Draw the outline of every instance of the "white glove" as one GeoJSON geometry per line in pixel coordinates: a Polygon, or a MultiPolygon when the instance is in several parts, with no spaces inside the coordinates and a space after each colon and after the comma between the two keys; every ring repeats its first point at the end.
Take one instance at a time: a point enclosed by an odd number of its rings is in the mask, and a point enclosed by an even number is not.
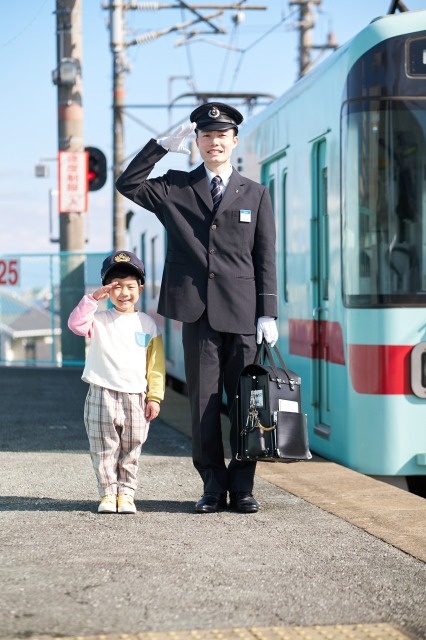
{"type": "Polygon", "coordinates": [[[277,327],[276,322],[272,317],[263,316],[258,318],[257,324],[257,328],[256,339],[257,344],[261,344],[263,339],[272,347],[275,345],[278,338],[278,331],[277,327]]]}
{"type": "Polygon", "coordinates": [[[171,135],[157,140],[157,143],[161,145],[165,149],[172,152],[176,152],[185,154],[190,156],[190,151],[185,148],[184,144],[187,137],[193,132],[196,127],[196,123],[192,123],[189,125],[180,125],[171,135]]]}

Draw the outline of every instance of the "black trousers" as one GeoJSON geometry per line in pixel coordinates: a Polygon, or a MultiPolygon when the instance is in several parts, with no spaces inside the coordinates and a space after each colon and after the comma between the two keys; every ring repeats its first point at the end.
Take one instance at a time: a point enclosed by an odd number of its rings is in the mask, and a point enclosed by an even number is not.
{"type": "Polygon", "coordinates": [[[182,333],[186,377],[190,404],[192,424],[192,449],[193,463],[203,480],[204,491],[224,494],[228,492],[252,492],[256,462],[240,462],[236,460],[237,426],[234,416],[233,406],[239,375],[244,366],[253,362],[256,351],[255,334],[244,335],[216,332],[210,326],[205,312],[197,322],[183,324],[182,333]],[[226,392],[229,415],[231,423],[230,440],[232,458],[227,468],[225,463],[220,418],[223,390],[226,392]]]}

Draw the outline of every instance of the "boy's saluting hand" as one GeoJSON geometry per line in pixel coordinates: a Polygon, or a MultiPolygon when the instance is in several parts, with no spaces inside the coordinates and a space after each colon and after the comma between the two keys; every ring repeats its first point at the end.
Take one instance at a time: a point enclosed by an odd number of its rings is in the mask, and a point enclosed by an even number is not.
{"type": "Polygon", "coordinates": [[[109,297],[109,293],[112,288],[118,284],[118,283],[119,282],[115,281],[101,287],[93,292],[92,295],[94,299],[98,301],[109,297]]]}

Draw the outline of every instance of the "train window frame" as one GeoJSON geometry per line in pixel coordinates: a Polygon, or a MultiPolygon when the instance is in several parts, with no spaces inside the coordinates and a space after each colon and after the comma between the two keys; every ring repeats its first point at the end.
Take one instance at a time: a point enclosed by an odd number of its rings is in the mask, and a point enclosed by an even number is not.
{"type": "Polygon", "coordinates": [[[408,38],[405,47],[405,70],[408,77],[416,79],[426,78],[426,36],[419,36],[421,37],[408,38]],[[413,67],[416,63],[415,57],[418,55],[418,51],[413,51],[419,43],[423,43],[423,58],[424,62],[422,62],[423,68],[423,73],[420,73],[413,71],[413,67]]]}
{"type": "MultiPolygon", "coordinates": [[[[424,306],[426,302],[426,252],[423,248],[426,244],[426,122],[426,99],[380,98],[349,100],[342,105],[341,118],[341,202],[342,292],[343,304],[347,307],[359,307],[424,306]],[[415,218],[401,217],[399,211],[402,190],[402,171],[411,175],[411,184],[415,191],[415,218]],[[414,170],[422,172],[423,178],[420,182],[412,178],[414,170]],[[371,244],[362,249],[370,234],[371,244]],[[384,219],[388,226],[380,229],[384,219]]],[[[408,216],[406,208],[403,216],[408,216]]]]}

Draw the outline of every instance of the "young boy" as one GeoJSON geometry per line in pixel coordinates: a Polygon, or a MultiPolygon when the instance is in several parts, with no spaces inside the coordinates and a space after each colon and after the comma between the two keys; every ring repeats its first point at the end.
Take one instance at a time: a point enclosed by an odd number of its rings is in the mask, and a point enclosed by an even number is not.
{"type": "Polygon", "coordinates": [[[118,250],[104,260],[101,272],[102,286],[90,295],[85,295],[69,317],[68,326],[75,334],[91,338],[82,379],[90,385],[84,407],[84,421],[89,440],[92,463],[96,474],[101,501],[98,509],[98,513],[135,513],[134,493],[137,486],[137,469],[142,446],[148,436],[149,422],[158,416],[165,389],[165,363],[162,338],[153,319],[145,313],[135,310],[135,306],[143,289],[145,278],[144,264],[132,252],[118,250]],[[113,309],[97,311],[98,301],[109,298],[112,303],[113,309]]]}

